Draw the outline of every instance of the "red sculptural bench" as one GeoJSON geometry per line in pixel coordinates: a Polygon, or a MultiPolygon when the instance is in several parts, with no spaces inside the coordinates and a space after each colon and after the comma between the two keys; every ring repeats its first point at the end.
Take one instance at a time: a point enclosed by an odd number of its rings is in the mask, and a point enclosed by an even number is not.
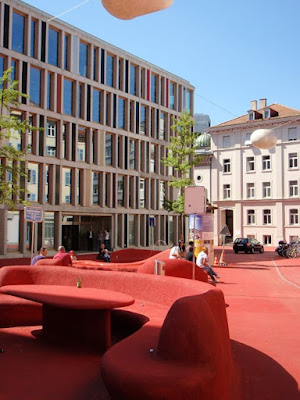
{"type": "MultiPolygon", "coordinates": [[[[89,270],[80,270],[80,275],[83,287],[112,290],[132,296],[135,300],[134,304],[115,311],[116,326],[122,328],[135,325],[136,329],[128,336],[119,341],[106,351],[101,359],[101,374],[112,399],[166,399],[170,400],[193,399],[225,400],[230,398],[232,382],[232,358],[224,298],[220,290],[202,282],[184,279],[139,273],[135,273],[89,270]]],[[[0,286],[21,284],[54,285],[76,286],[79,271],[75,268],[43,265],[38,267],[32,266],[5,267],[0,270],[0,286]]],[[[12,297],[15,302],[14,316],[16,324],[20,323],[17,314],[23,312],[16,306],[27,300],[12,297]]],[[[40,304],[31,302],[31,306],[41,311],[40,304]]],[[[0,306],[2,309],[2,298],[9,295],[0,294],[0,306]]],[[[85,327],[92,330],[93,320],[85,327]]],[[[0,314],[0,326],[3,322],[0,314]]]]}

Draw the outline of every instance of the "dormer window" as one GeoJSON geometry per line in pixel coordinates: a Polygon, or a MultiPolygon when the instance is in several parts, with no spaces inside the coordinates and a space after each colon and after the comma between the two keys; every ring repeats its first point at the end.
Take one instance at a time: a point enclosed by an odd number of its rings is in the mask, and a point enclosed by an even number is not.
{"type": "Polygon", "coordinates": [[[265,119],[270,118],[270,109],[266,109],[265,111],[264,109],[264,117],[265,119]]]}
{"type": "Polygon", "coordinates": [[[253,121],[255,120],[262,119],[262,117],[263,115],[259,112],[255,110],[249,110],[248,113],[249,121],[253,121]]]}
{"type": "Polygon", "coordinates": [[[254,119],[254,112],[249,112],[249,121],[253,121],[254,119]]]}

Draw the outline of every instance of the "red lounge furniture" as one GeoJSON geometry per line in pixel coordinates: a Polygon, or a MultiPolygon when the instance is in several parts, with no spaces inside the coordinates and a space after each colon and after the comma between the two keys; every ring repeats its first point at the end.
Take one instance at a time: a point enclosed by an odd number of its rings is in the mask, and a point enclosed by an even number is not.
{"type": "MultiPolygon", "coordinates": [[[[124,339],[118,342],[105,352],[101,360],[101,374],[112,399],[132,400],[137,399],[162,399],[173,400],[190,399],[229,400],[232,384],[232,364],[231,349],[223,294],[220,290],[202,282],[185,279],[136,273],[80,270],[82,287],[93,287],[120,292],[132,296],[135,300],[134,304],[115,311],[116,320],[120,319],[120,328],[135,324],[138,329],[124,339]]],[[[19,284],[28,284],[65,285],[76,286],[79,270],[70,267],[48,266],[31,267],[26,265],[16,267],[5,267],[0,270],[0,286],[19,284]]],[[[86,325],[92,327],[92,321],[86,325]]]]}

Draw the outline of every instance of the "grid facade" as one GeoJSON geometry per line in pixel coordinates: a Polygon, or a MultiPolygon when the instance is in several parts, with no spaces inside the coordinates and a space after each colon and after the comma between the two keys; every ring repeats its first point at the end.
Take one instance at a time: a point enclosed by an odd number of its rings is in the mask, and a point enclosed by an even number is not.
{"type": "MultiPolygon", "coordinates": [[[[158,241],[167,245],[178,237],[178,219],[163,209],[163,197],[171,199],[177,195],[167,184],[175,172],[162,164],[161,160],[167,153],[171,133],[172,117],[178,117],[185,108],[193,114],[193,86],[183,79],[71,26],[19,1],[0,1],[0,74],[9,67],[13,67],[12,79],[19,81],[19,90],[30,96],[21,100],[20,108],[11,112],[19,118],[29,120],[32,125],[43,130],[32,130],[21,136],[17,132],[11,144],[22,149],[28,146],[26,161],[28,179],[23,184],[27,191],[27,199],[31,205],[42,206],[44,213],[43,223],[38,224],[38,234],[34,244],[38,247],[44,245],[55,248],[62,243],[67,249],[84,250],[88,245],[87,233],[92,225],[94,233],[94,249],[97,248],[97,234],[105,229],[110,232],[111,247],[118,248],[133,246],[149,247],[158,241]],[[149,216],[154,216],[156,221],[153,234],[149,227],[149,216]]],[[[0,204],[0,220],[5,227],[0,237],[0,254],[16,251],[26,253],[31,247],[31,226],[24,221],[24,210],[22,206],[12,211],[0,204]]]]}

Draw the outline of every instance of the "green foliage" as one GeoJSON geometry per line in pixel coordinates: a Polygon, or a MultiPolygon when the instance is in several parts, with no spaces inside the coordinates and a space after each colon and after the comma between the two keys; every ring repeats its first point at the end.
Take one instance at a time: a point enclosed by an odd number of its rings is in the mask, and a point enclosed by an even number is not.
{"type": "Polygon", "coordinates": [[[29,121],[22,121],[18,116],[12,115],[12,110],[19,108],[19,99],[29,97],[17,90],[18,82],[10,79],[12,68],[7,69],[9,70],[4,71],[3,75],[0,79],[0,161],[0,203],[8,205],[13,210],[18,203],[29,204],[24,200],[25,194],[25,189],[20,184],[27,176],[24,169],[24,159],[27,149],[19,150],[13,146],[14,141],[17,142],[20,136],[24,135],[27,130],[34,129],[30,126],[29,121]]]}
{"type": "MultiPolygon", "coordinates": [[[[164,208],[169,211],[172,211],[181,215],[181,222],[184,212],[184,188],[194,184],[194,180],[189,177],[193,166],[199,164],[202,158],[196,153],[200,146],[198,139],[201,134],[192,130],[194,122],[189,112],[188,113],[185,109],[178,119],[173,118],[173,124],[170,129],[175,133],[170,139],[170,143],[167,156],[162,159],[162,163],[167,166],[173,168],[176,174],[168,184],[178,190],[179,194],[176,200],[172,201],[165,199],[164,202],[164,208]]],[[[182,229],[182,221],[181,223],[181,231],[182,229]]]]}

